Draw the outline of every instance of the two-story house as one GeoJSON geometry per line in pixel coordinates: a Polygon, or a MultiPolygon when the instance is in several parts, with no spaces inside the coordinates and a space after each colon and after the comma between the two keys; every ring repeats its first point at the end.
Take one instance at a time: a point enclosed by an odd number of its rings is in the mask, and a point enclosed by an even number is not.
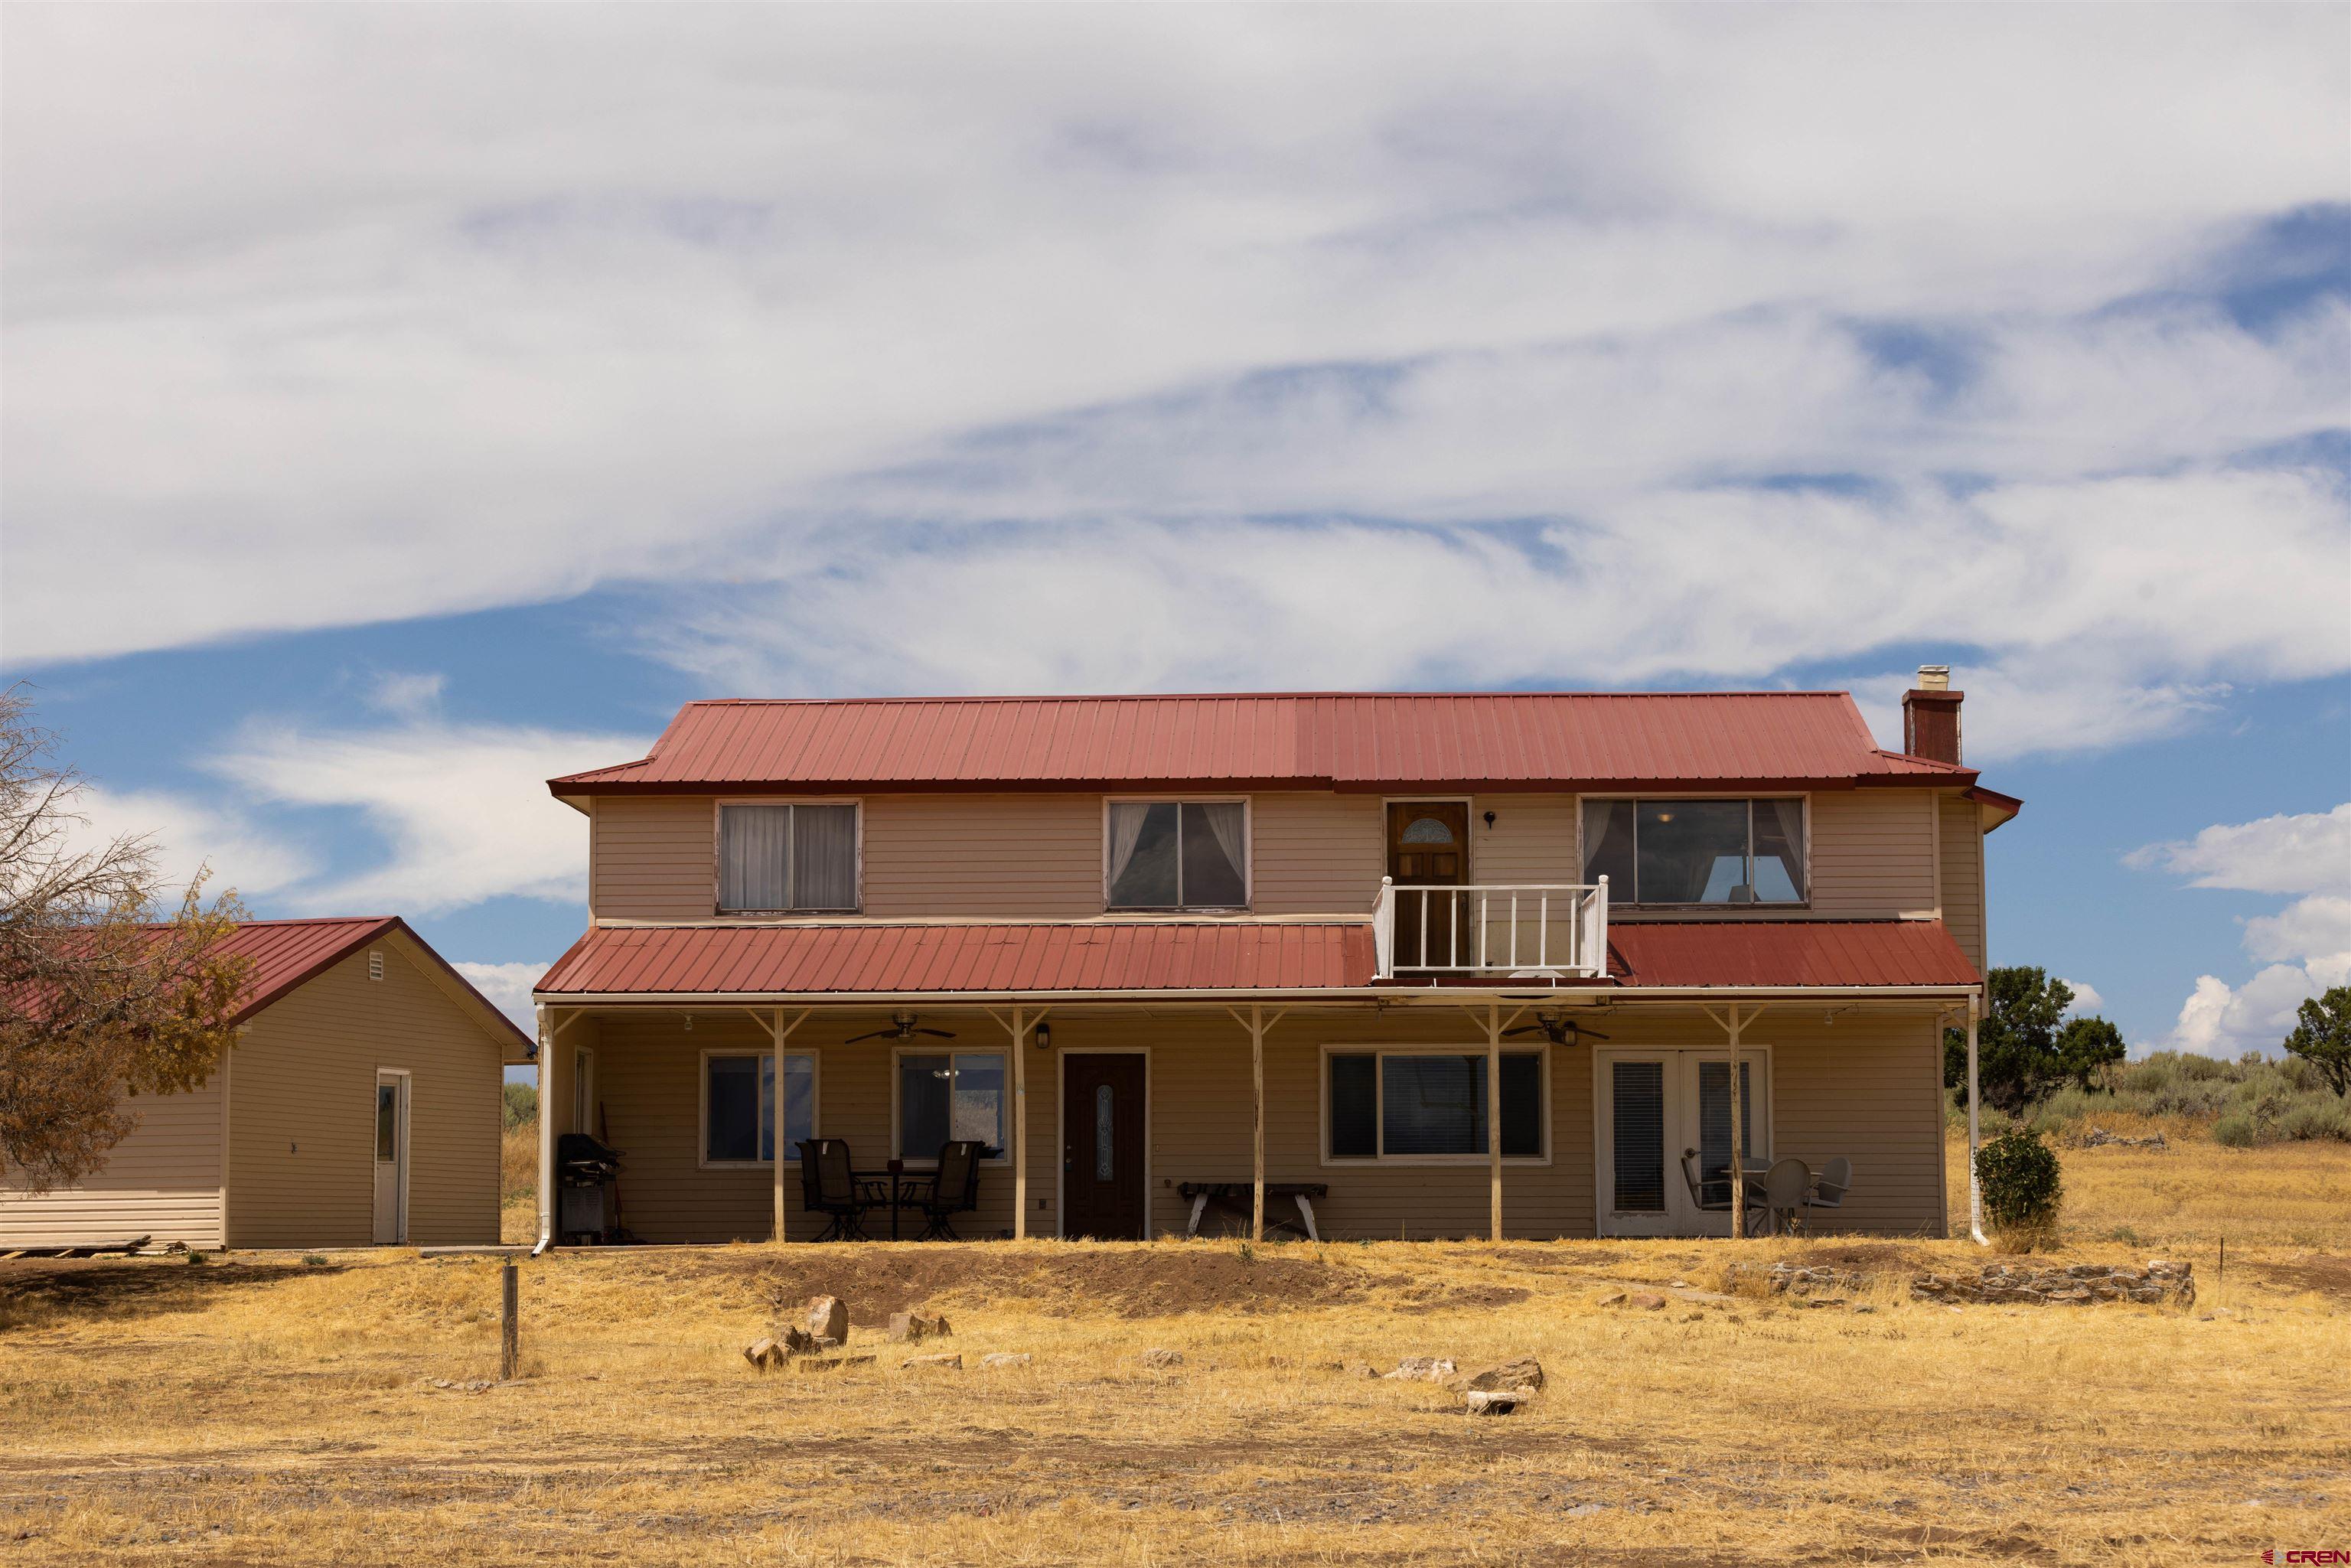
{"type": "Polygon", "coordinates": [[[846,1138],[861,1168],[928,1164],[950,1136],[985,1144],[979,1205],[964,1235],[1156,1237],[1193,1226],[1203,1186],[1295,1221],[1292,1186],[1320,1187],[1311,1216],[1322,1235],[1359,1238],[1728,1233],[1731,1216],[1699,1198],[1733,1164],[1751,1181],[1776,1157],[1851,1160],[1852,1191],[1821,1226],[1941,1235],[1946,1228],[1941,1030],[1972,1026],[1985,959],[1983,836],[2019,810],[1959,760],[1959,693],[1929,671],[1905,702],[1905,750],[1881,749],[1846,693],[1296,695],[699,702],[685,706],[643,758],[549,781],[590,823],[590,928],[539,982],[543,1195],[558,1134],[587,1130],[625,1153],[624,1222],[647,1241],[806,1237],[798,1146],[810,1136],[846,1138]]]}

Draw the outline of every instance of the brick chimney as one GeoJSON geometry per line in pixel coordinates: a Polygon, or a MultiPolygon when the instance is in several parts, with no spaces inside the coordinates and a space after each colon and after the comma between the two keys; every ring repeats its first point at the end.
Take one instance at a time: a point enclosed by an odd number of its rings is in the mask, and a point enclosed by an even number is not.
{"type": "Polygon", "coordinates": [[[1917,684],[1903,698],[1904,752],[1956,765],[1961,761],[1960,706],[1965,694],[1949,689],[1949,665],[1923,665],[1918,668],[1917,684]]]}

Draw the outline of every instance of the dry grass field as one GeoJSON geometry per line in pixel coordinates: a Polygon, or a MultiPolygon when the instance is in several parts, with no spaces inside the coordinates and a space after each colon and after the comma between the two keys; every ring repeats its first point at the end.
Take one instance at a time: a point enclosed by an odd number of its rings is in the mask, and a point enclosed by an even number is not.
{"type": "Polygon", "coordinates": [[[496,1329],[496,1262],[392,1254],[0,1265],[0,1559],[11,1563],[2245,1563],[2270,1543],[2351,1547],[2351,1149],[2335,1143],[2229,1151],[2200,1141],[2168,1151],[2069,1150],[2072,1211],[2059,1261],[2189,1258],[2200,1287],[2195,1308],[1938,1308],[1908,1301],[1902,1282],[1919,1267],[1981,1261],[1967,1242],[1754,1241],[1737,1257],[1829,1261],[1879,1276],[1836,1308],[1720,1293],[1729,1243],[1405,1244],[740,1248],[564,1254],[524,1268],[526,1376],[493,1386],[496,1329]],[[1424,1353],[1476,1363],[1533,1354],[1551,1374],[1547,1393],[1514,1416],[1472,1418],[1438,1385],[1353,1378],[1325,1364],[1424,1353]],[[820,1291],[845,1295],[874,1364],[810,1375],[754,1373],[737,1352],[772,1315],[820,1291]],[[992,1350],[1030,1354],[1019,1369],[905,1370],[874,1329],[888,1312],[924,1303],[947,1313],[967,1363],[992,1350]],[[1624,1283],[1671,1296],[1660,1312],[1603,1303],[1624,1283]],[[1181,1367],[1146,1368],[1152,1347],[1181,1351],[1181,1367]]]}

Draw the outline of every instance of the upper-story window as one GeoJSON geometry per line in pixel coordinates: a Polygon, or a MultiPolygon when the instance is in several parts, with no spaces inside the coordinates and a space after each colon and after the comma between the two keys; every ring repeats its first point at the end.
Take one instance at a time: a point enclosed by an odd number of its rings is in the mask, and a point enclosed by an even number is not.
{"type": "Polygon", "coordinates": [[[722,804],[718,810],[718,908],[723,914],[807,911],[852,911],[858,907],[857,866],[858,808],[852,804],[722,804]]]}
{"type": "Polygon", "coordinates": [[[1238,909],[1248,905],[1247,810],[1243,801],[1113,801],[1109,803],[1107,821],[1107,905],[1113,910],[1238,909]]]}
{"type": "Polygon", "coordinates": [[[1583,805],[1584,880],[1609,875],[1612,901],[1648,905],[1728,905],[1799,904],[1805,901],[1805,811],[1802,798],[1771,799],[1590,799],[1583,805]]]}

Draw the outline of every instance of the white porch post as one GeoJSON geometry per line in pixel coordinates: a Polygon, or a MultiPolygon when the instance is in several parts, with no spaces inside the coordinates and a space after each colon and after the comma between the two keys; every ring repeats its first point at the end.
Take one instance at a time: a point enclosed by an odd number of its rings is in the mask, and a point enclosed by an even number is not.
{"type": "Polygon", "coordinates": [[[787,1239],[786,1159],[785,1129],[788,1124],[787,1082],[784,1063],[784,1044],[792,1033],[809,1018],[812,1009],[803,1009],[787,1025],[781,1009],[764,1015],[755,1010],[751,1015],[771,1033],[776,1103],[774,1108],[772,1177],[772,1241],[782,1244],[787,1239]]]}
{"type": "Polygon", "coordinates": [[[1280,1021],[1287,1009],[1278,1011],[1270,1019],[1265,1017],[1262,1004],[1253,1004],[1245,1018],[1238,1009],[1228,1008],[1228,1014],[1250,1034],[1252,1049],[1252,1081],[1253,1141],[1251,1240],[1263,1240],[1266,1175],[1265,1163],[1265,1116],[1263,1042],[1266,1032],[1280,1021]]]}
{"type": "Polygon", "coordinates": [[[1024,1046],[1027,1023],[1024,1009],[1017,1006],[1012,1009],[1010,1028],[1015,1103],[1013,1130],[1015,1220],[1013,1231],[1015,1241],[1026,1239],[1028,1206],[1028,1122],[1024,1046]]]}
{"type": "Polygon", "coordinates": [[[1487,1129],[1489,1152],[1490,1223],[1491,1239],[1496,1242],[1503,1240],[1503,1208],[1500,1074],[1500,1026],[1498,1003],[1489,1002],[1487,1013],[1488,1051],[1488,1088],[1487,1129]]]}
{"type": "Polygon", "coordinates": [[[1969,1223],[1970,1239],[1980,1244],[1989,1244],[1983,1230],[1982,1197],[1977,1163],[1980,1133],[1979,1115],[1979,1031],[1983,993],[1979,989],[1969,996],[1967,1030],[1969,1223]]]}
{"type": "Polygon", "coordinates": [[[535,1008],[538,1047],[535,1062],[538,1094],[538,1239],[532,1255],[544,1251],[552,1242],[554,1231],[554,1146],[552,1087],[549,1062],[554,1050],[554,1033],[549,1025],[549,1009],[543,1006],[535,1008]]]}
{"type": "Polygon", "coordinates": [[[1726,1013],[1717,1014],[1711,1007],[1704,1009],[1708,1016],[1727,1032],[1729,1056],[1729,1081],[1730,1134],[1731,1234],[1734,1239],[1746,1238],[1743,1152],[1744,1130],[1740,1074],[1742,1033],[1764,1009],[1763,1004],[1750,1004],[1742,1010],[1740,1004],[1728,1004],[1726,1013]]]}

